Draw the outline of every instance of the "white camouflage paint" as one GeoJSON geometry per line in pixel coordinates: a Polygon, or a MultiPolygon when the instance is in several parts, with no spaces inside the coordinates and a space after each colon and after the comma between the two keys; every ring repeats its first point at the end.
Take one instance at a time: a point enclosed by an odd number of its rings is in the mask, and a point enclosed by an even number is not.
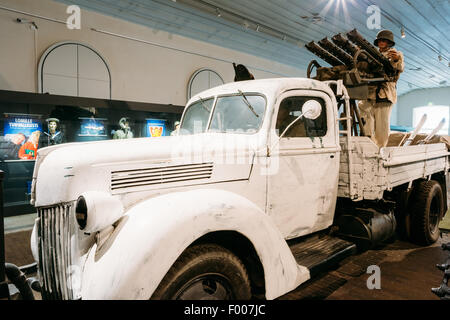
{"type": "MultiPolygon", "coordinates": [[[[83,299],[148,299],[174,262],[187,247],[203,235],[216,231],[237,231],[251,241],[263,265],[267,299],[273,299],[291,291],[310,277],[308,269],[297,264],[285,240],[325,229],[332,224],[338,189],[338,180],[346,178],[341,163],[348,164],[340,155],[336,101],[330,88],[324,83],[308,79],[269,79],[233,83],[208,90],[192,98],[188,103],[224,94],[235,94],[240,90],[247,94],[256,93],[264,95],[267,102],[265,117],[259,132],[251,135],[207,133],[184,137],[180,136],[66,144],[38,150],[32,186],[32,203],[38,208],[73,202],[83,193],[101,192],[122,203],[124,216],[115,231],[108,225],[97,236],[97,241],[104,245],[98,249],[94,235],[78,234],[81,263],[81,295],[83,299]],[[283,139],[276,148],[271,149],[277,142],[274,126],[280,100],[290,95],[299,94],[323,98],[326,102],[328,124],[328,134],[322,139],[283,139]],[[211,176],[195,180],[178,181],[154,185],[136,185],[124,188],[112,188],[112,178],[130,170],[156,170],[176,165],[193,165],[212,165],[211,176]],[[212,151],[221,151],[232,158],[239,153],[245,160],[232,163],[220,160],[212,151]]],[[[361,176],[363,167],[351,167],[352,175],[361,176]]],[[[356,139],[349,150],[364,150],[356,139]]],[[[339,184],[339,190],[345,195],[347,186],[339,184]]],[[[365,185],[379,182],[365,179],[365,185]]],[[[36,248],[36,236],[31,247],[36,248]]]]}

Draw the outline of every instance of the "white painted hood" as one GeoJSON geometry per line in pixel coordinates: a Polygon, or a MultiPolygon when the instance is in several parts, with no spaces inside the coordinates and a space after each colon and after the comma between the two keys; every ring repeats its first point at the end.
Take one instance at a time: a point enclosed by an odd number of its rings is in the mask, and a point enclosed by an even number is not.
{"type": "MultiPolygon", "coordinates": [[[[111,187],[112,174],[116,172],[123,173],[131,172],[133,174],[142,170],[156,170],[163,167],[184,166],[195,164],[208,163],[214,167],[212,176],[206,181],[197,180],[196,184],[217,182],[227,180],[248,179],[255,150],[259,149],[257,135],[203,134],[188,136],[177,136],[154,138],[143,138],[124,140],[113,140],[84,143],[72,143],[39,149],[33,177],[32,196],[32,202],[36,207],[47,206],[60,203],[75,201],[82,192],[91,191],[102,191],[114,193],[111,187]],[[237,161],[232,159],[236,153],[249,155],[243,160],[237,161]],[[211,154],[216,156],[222,153],[227,154],[218,161],[211,154]]],[[[130,189],[124,189],[122,193],[157,189],[160,185],[144,186],[140,185],[130,189]]],[[[165,184],[164,187],[179,186],[181,182],[170,184],[165,184]]],[[[185,185],[189,185],[190,181],[186,178],[185,185]]]]}

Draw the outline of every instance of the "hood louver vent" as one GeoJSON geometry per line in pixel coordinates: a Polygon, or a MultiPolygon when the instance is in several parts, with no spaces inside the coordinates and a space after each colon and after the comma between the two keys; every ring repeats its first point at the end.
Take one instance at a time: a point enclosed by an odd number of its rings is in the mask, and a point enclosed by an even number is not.
{"type": "Polygon", "coordinates": [[[198,164],[180,165],[150,168],[137,169],[133,170],[113,171],[111,179],[111,189],[113,192],[125,189],[158,185],[170,183],[203,179],[208,179],[211,177],[213,169],[213,163],[204,163],[198,164]]]}

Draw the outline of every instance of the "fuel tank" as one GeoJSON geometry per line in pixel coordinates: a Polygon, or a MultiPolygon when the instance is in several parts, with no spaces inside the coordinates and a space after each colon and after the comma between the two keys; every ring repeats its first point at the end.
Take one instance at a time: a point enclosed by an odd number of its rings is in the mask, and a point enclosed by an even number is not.
{"type": "Polygon", "coordinates": [[[365,250],[376,246],[390,239],[395,234],[396,226],[396,220],[394,214],[394,210],[390,209],[381,211],[374,208],[352,208],[338,214],[334,224],[336,228],[337,235],[347,240],[354,242],[358,247],[358,249],[365,250]]]}

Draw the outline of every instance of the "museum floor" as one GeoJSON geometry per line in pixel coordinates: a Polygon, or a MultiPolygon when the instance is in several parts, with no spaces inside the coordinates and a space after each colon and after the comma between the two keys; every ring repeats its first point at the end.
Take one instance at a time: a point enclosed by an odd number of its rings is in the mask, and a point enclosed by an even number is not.
{"type": "MultiPolygon", "coordinates": [[[[441,237],[437,243],[429,247],[422,247],[398,240],[375,250],[370,250],[348,258],[344,260],[335,268],[312,279],[291,292],[279,298],[283,300],[321,299],[340,300],[435,300],[439,299],[429,291],[433,287],[439,287],[443,276],[442,272],[436,269],[435,265],[444,263],[449,256],[449,252],[445,252],[440,248],[440,244],[450,242],[450,214],[447,214],[446,219],[441,224],[441,237]],[[367,268],[371,265],[376,265],[380,267],[381,275],[381,289],[368,290],[367,285],[367,279],[372,275],[367,273],[367,268]]],[[[31,231],[26,224],[35,217],[31,216],[12,221],[5,219],[5,225],[7,229],[5,236],[5,249],[6,261],[21,266],[29,264],[33,262],[29,243],[31,231]]]]}

